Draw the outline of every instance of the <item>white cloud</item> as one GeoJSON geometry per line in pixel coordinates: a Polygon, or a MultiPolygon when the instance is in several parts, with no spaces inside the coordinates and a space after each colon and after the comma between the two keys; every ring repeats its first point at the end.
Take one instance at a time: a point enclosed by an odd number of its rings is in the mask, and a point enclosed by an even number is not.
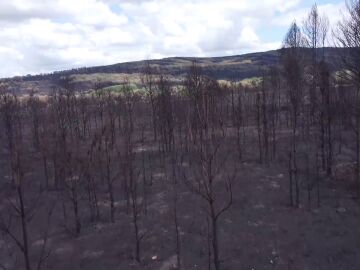
{"type": "Polygon", "coordinates": [[[12,59],[16,61],[19,61],[23,59],[25,57],[22,54],[14,49],[6,47],[4,47],[0,46],[0,51],[1,59],[3,59],[3,57],[8,57],[6,58],[12,59]]]}
{"type": "MultiPolygon", "coordinates": [[[[280,48],[281,40],[276,32],[273,39],[269,37],[273,27],[282,28],[285,33],[290,22],[295,18],[299,20],[308,12],[309,7],[304,7],[299,0],[151,0],[14,0],[0,2],[0,55],[7,64],[0,67],[0,76],[44,72],[74,67],[107,64],[125,61],[172,56],[209,56],[235,54],[280,48]]],[[[319,6],[320,11],[326,11],[330,14],[337,14],[330,17],[332,22],[338,19],[338,10],[343,4],[329,4],[319,6]]]]}
{"type": "Polygon", "coordinates": [[[126,16],[112,12],[109,6],[103,2],[95,0],[14,0],[10,1],[0,1],[0,20],[13,22],[17,22],[31,18],[52,19],[63,20],[78,23],[92,25],[120,25],[126,23],[128,20],[126,16]]]}
{"type": "MultiPolygon", "coordinates": [[[[274,25],[283,26],[288,26],[295,20],[301,25],[303,21],[303,19],[307,17],[307,15],[309,12],[309,8],[298,8],[300,9],[292,10],[287,13],[281,15],[273,19],[273,23],[274,25]]],[[[340,2],[337,4],[330,4],[318,5],[318,9],[320,14],[323,15],[325,14],[329,19],[330,25],[334,26],[342,17],[341,18],[342,11],[345,11],[345,4],[344,2],[340,2]]]]}

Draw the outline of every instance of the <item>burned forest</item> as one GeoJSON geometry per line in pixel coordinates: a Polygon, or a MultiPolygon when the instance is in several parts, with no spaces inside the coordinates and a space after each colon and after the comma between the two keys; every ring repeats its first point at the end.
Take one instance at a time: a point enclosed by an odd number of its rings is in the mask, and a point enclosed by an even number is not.
{"type": "Polygon", "coordinates": [[[335,29],[330,29],[328,16],[320,14],[315,4],[301,24],[292,23],[272,64],[259,66],[259,78],[245,84],[237,80],[220,80],[205,71],[204,64],[193,58],[182,76],[172,75],[150,61],[144,61],[137,71],[137,84],[133,83],[134,74],[122,75],[115,92],[98,80],[87,89],[78,89],[71,76],[65,73],[57,76],[55,85],[44,95],[32,90],[25,93],[10,79],[0,85],[0,270],[81,269],[160,269],[206,269],[210,270],[241,269],[360,269],[360,102],[360,1],[349,1],[346,13],[335,29]],[[339,51],[337,67],[329,63],[326,48],[330,39],[339,51]]]}

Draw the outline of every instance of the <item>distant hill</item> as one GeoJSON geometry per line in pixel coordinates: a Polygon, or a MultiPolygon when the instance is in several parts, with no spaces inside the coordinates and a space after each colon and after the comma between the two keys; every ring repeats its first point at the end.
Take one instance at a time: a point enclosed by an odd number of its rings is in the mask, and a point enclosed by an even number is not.
{"type": "MultiPolygon", "coordinates": [[[[253,53],[233,56],[217,57],[174,57],[155,60],[148,60],[153,67],[157,67],[158,70],[165,74],[175,77],[183,77],[188,71],[194,59],[202,68],[202,74],[218,80],[235,80],[237,81],[260,76],[263,69],[267,67],[279,64],[281,52],[280,50],[272,50],[272,51],[253,53]]],[[[80,81],[78,75],[84,75],[101,74],[101,79],[109,73],[109,80],[105,80],[105,86],[114,85],[119,81],[112,82],[113,75],[118,74],[141,74],[145,65],[145,60],[141,61],[127,62],[104,66],[87,67],[44,74],[4,79],[0,81],[16,81],[22,84],[25,88],[30,89],[34,88],[40,91],[45,91],[53,86],[56,86],[59,79],[64,76],[71,76],[76,83],[76,86],[83,89],[92,85],[94,81],[91,76],[79,76],[86,79],[80,81]]],[[[329,63],[332,70],[337,70],[341,68],[341,55],[345,49],[337,48],[325,48],[323,49],[318,49],[318,55],[324,53],[326,61],[329,63]]]]}

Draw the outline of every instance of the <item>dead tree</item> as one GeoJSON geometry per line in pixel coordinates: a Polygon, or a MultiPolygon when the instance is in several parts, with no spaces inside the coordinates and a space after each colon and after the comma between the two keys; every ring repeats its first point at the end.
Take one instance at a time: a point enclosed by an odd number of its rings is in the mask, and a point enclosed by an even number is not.
{"type": "Polygon", "coordinates": [[[263,133],[261,122],[261,116],[262,118],[261,111],[261,99],[260,94],[258,91],[256,94],[256,121],[257,135],[258,147],[259,157],[259,161],[262,162],[263,160],[263,148],[262,131],[263,133]]]}
{"type": "Polygon", "coordinates": [[[110,211],[110,220],[113,224],[115,221],[115,204],[114,183],[119,176],[120,172],[117,165],[115,157],[117,153],[116,139],[116,125],[115,123],[116,121],[115,104],[112,96],[109,92],[106,97],[99,97],[105,99],[97,101],[106,105],[103,112],[102,110],[103,115],[98,136],[97,149],[98,147],[98,157],[100,170],[102,181],[105,179],[108,193],[109,197],[110,211]]]}
{"type": "Polygon", "coordinates": [[[171,151],[174,146],[174,128],[173,109],[171,88],[169,80],[163,75],[160,75],[157,82],[158,94],[156,103],[158,108],[157,111],[157,117],[159,124],[159,130],[161,137],[161,144],[160,146],[163,152],[166,151],[166,152],[171,151]]]}
{"type": "MultiPolygon", "coordinates": [[[[8,156],[11,166],[11,170],[13,177],[12,188],[7,195],[3,197],[1,203],[4,207],[0,212],[0,230],[8,237],[12,240],[22,254],[24,266],[25,270],[31,270],[33,266],[30,259],[31,255],[30,233],[29,226],[40,206],[39,202],[42,194],[37,183],[30,183],[27,175],[32,165],[28,142],[25,131],[26,127],[26,107],[19,99],[16,95],[10,95],[6,94],[1,96],[1,114],[5,114],[5,121],[11,118],[11,122],[6,123],[7,133],[12,144],[11,151],[8,156]]],[[[48,234],[46,232],[40,256],[36,269],[40,269],[43,263],[48,256],[47,253],[46,239],[48,234]]],[[[48,220],[52,216],[50,212],[48,220]]],[[[48,223],[47,229],[50,227],[48,223]]]]}
{"type": "Polygon", "coordinates": [[[342,59],[346,71],[341,74],[342,79],[352,86],[354,94],[353,95],[353,99],[349,108],[349,120],[353,133],[355,136],[355,144],[356,164],[354,173],[357,188],[357,197],[360,198],[360,105],[360,40],[360,1],[357,0],[347,1],[347,15],[339,22],[334,34],[336,39],[336,45],[345,48],[343,52],[342,59]]]}
{"type": "Polygon", "coordinates": [[[300,188],[297,163],[297,143],[298,145],[297,135],[299,123],[298,124],[300,113],[301,113],[303,93],[302,88],[304,79],[303,78],[302,50],[305,42],[303,36],[295,21],[291,26],[285,38],[282,58],[283,64],[284,76],[286,81],[288,98],[291,115],[292,134],[290,147],[291,151],[290,181],[290,205],[293,205],[292,191],[293,187],[292,178],[295,182],[295,205],[299,207],[299,196],[300,188]]]}
{"type": "Polygon", "coordinates": [[[21,239],[11,232],[10,227],[10,222],[6,223],[2,220],[0,227],[2,231],[6,233],[15,243],[23,254],[25,266],[26,270],[31,270],[28,229],[28,225],[29,213],[28,213],[24,191],[25,172],[24,163],[25,148],[23,132],[23,122],[20,102],[15,95],[10,95],[8,96],[3,96],[2,112],[6,116],[6,120],[11,119],[11,122],[6,122],[8,139],[11,146],[10,149],[11,152],[10,157],[11,169],[13,177],[14,185],[16,192],[16,200],[18,204],[11,204],[19,217],[19,222],[21,225],[21,239]]]}
{"type": "MultiPolygon", "coordinates": [[[[79,235],[82,227],[81,220],[80,203],[83,197],[84,177],[85,176],[82,164],[83,159],[84,159],[82,150],[84,143],[81,139],[81,136],[79,130],[77,108],[77,98],[74,92],[68,89],[64,90],[63,102],[58,105],[65,115],[64,119],[60,117],[58,119],[64,120],[61,127],[65,129],[61,133],[65,132],[60,138],[60,144],[62,148],[60,151],[61,157],[60,163],[63,170],[63,190],[62,188],[64,202],[63,206],[65,214],[66,208],[66,198],[71,206],[73,217],[73,230],[69,230],[76,236],[79,235]]],[[[64,213],[65,225],[67,229],[67,223],[66,216],[64,213]]]]}
{"type": "Polygon", "coordinates": [[[268,111],[268,102],[266,86],[267,82],[266,81],[265,71],[264,71],[261,84],[258,88],[258,92],[256,95],[256,120],[258,133],[259,155],[260,162],[268,163],[269,155],[269,134],[268,111]]]}
{"type": "Polygon", "coordinates": [[[40,142],[39,149],[41,154],[43,167],[45,182],[45,188],[48,189],[52,186],[53,183],[50,183],[50,170],[48,164],[49,158],[50,160],[51,148],[51,137],[50,139],[51,130],[50,132],[51,126],[48,118],[50,111],[48,110],[43,111],[46,115],[44,120],[41,124],[39,128],[39,137],[41,144],[40,142]]]}
{"type": "Polygon", "coordinates": [[[146,61],[141,78],[141,81],[144,88],[146,92],[146,94],[150,101],[151,107],[151,121],[154,138],[155,142],[157,139],[157,124],[156,109],[157,111],[156,104],[156,95],[157,97],[156,88],[156,76],[154,68],[151,65],[149,61],[146,61]]]}
{"type": "MultiPolygon", "coordinates": [[[[236,85],[234,82],[231,87],[232,89],[231,88],[232,94],[235,90],[236,91],[237,97],[236,104],[234,105],[233,114],[234,114],[233,118],[234,124],[236,128],[236,140],[238,156],[240,161],[243,157],[244,153],[244,144],[243,142],[245,134],[244,127],[245,129],[244,120],[243,98],[243,92],[244,90],[241,84],[236,85]]],[[[231,101],[234,102],[235,104],[235,101],[231,101]]]]}
{"type": "Polygon", "coordinates": [[[222,143],[220,139],[210,139],[202,142],[200,147],[196,150],[198,157],[197,163],[200,171],[198,176],[193,179],[186,178],[186,183],[194,193],[201,197],[206,204],[206,212],[211,224],[211,241],[212,245],[213,263],[216,270],[220,269],[220,256],[219,252],[218,227],[218,222],[221,215],[229,209],[232,203],[232,187],[231,183],[234,176],[227,176],[221,175],[222,171],[223,162],[217,163],[219,152],[222,143]],[[227,198],[220,199],[216,191],[218,189],[218,185],[223,185],[227,193],[227,198]]]}
{"type": "Polygon", "coordinates": [[[269,72],[269,86],[271,90],[270,105],[269,114],[270,132],[269,130],[270,135],[270,139],[272,147],[271,148],[271,157],[273,160],[276,158],[277,144],[277,129],[279,124],[280,118],[280,111],[279,113],[280,108],[281,98],[280,89],[281,85],[280,74],[279,70],[275,67],[272,67],[269,72]]]}
{"type": "Polygon", "coordinates": [[[333,113],[331,105],[332,94],[331,93],[333,89],[330,84],[330,73],[328,65],[322,60],[319,65],[320,75],[320,86],[321,98],[320,111],[321,142],[322,164],[323,168],[329,176],[332,174],[333,146],[333,137],[332,133],[333,119],[333,113]]]}
{"type": "Polygon", "coordinates": [[[136,168],[136,163],[134,135],[135,126],[134,119],[134,109],[137,98],[133,91],[129,86],[129,84],[125,83],[123,88],[124,94],[125,117],[124,126],[124,167],[123,165],[124,171],[128,204],[131,209],[132,220],[134,232],[135,252],[135,256],[134,257],[137,262],[141,262],[141,242],[145,234],[140,229],[140,219],[144,202],[141,202],[139,196],[141,188],[139,184],[139,178],[140,172],[136,168]]]}
{"type": "Polygon", "coordinates": [[[213,84],[208,84],[209,87],[200,88],[193,105],[192,111],[196,112],[196,116],[198,121],[199,142],[194,147],[194,160],[189,161],[193,168],[193,170],[198,173],[192,178],[184,174],[185,185],[197,195],[202,198],[205,204],[206,214],[210,221],[211,227],[211,238],[213,259],[213,263],[216,270],[221,268],[219,249],[218,222],[221,215],[229,209],[232,203],[232,180],[235,175],[224,175],[224,166],[226,162],[226,156],[222,158],[221,148],[225,142],[225,133],[221,130],[223,121],[217,107],[216,89],[213,84]],[[226,196],[220,198],[217,192],[221,188],[225,189],[226,196]]]}
{"type": "Polygon", "coordinates": [[[306,19],[304,20],[303,25],[303,31],[306,42],[306,46],[310,47],[311,51],[311,63],[310,67],[311,73],[311,81],[310,86],[309,93],[311,108],[311,115],[313,119],[315,113],[317,102],[316,92],[316,88],[318,84],[318,80],[319,76],[317,64],[318,64],[318,48],[324,45],[326,38],[328,25],[328,21],[327,17],[320,15],[316,4],[314,4],[306,19]]]}
{"type": "Polygon", "coordinates": [[[6,147],[8,151],[9,155],[9,162],[11,174],[11,181],[14,185],[15,181],[15,177],[12,163],[15,157],[15,137],[16,131],[14,127],[15,119],[16,114],[19,106],[19,102],[16,96],[6,92],[2,92],[0,96],[1,105],[0,110],[1,108],[1,117],[3,124],[3,129],[5,134],[6,142],[6,147]]]}
{"type": "MultiPolygon", "coordinates": [[[[330,152],[326,148],[326,140],[325,127],[327,120],[325,112],[327,112],[324,94],[329,91],[329,85],[325,83],[326,79],[324,79],[325,58],[324,53],[324,48],[327,35],[329,21],[327,17],[319,14],[316,3],[312,8],[307,18],[304,22],[303,30],[306,40],[306,45],[311,49],[310,80],[309,92],[310,102],[310,109],[308,117],[311,118],[307,120],[308,126],[315,122],[319,122],[320,132],[319,141],[321,152],[323,170],[325,170],[326,164],[326,152],[330,152]],[[317,95],[317,87],[320,87],[321,96],[320,103],[317,95]],[[322,56],[318,55],[318,49],[322,46],[323,48],[323,52],[322,56]],[[319,112],[317,116],[315,114],[319,112]]],[[[307,139],[310,140],[311,136],[307,133],[307,139]]]]}
{"type": "Polygon", "coordinates": [[[39,148],[40,141],[39,136],[40,116],[42,114],[41,109],[41,105],[42,105],[39,99],[34,93],[35,92],[31,92],[27,103],[27,107],[28,107],[31,119],[32,125],[31,124],[32,135],[33,145],[36,150],[40,149],[39,148]]]}
{"type": "Polygon", "coordinates": [[[204,90],[204,79],[201,75],[201,68],[197,65],[196,61],[193,61],[192,65],[188,73],[184,83],[186,93],[189,98],[189,101],[187,115],[187,127],[189,136],[191,141],[195,144],[201,135],[201,129],[199,121],[200,121],[199,117],[199,113],[197,109],[202,101],[202,93],[204,90]]]}
{"type": "Polygon", "coordinates": [[[178,195],[179,184],[176,167],[177,161],[177,152],[173,149],[171,156],[172,181],[172,195],[173,199],[172,202],[174,231],[176,242],[176,249],[175,247],[177,262],[177,269],[181,270],[181,252],[180,235],[179,220],[178,207],[179,193],[178,195]]]}

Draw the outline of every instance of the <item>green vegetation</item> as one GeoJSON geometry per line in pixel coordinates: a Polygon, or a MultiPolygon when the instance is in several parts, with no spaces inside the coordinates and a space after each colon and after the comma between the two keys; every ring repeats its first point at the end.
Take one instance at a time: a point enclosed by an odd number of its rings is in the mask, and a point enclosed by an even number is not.
{"type": "Polygon", "coordinates": [[[263,78],[261,77],[250,77],[252,78],[247,78],[240,81],[240,83],[244,86],[249,86],[247,87],[256,86],[258,85],[262,82],[263,78]]]}
{"type": "Polygon", "coordinates": [[[120,94],[124,92],[125,90],[129,90],[135,93],[139,92],[143,92],[144,91],[143,88],[135,84],[131,83],[129,85],[121,84],[111,86],[100,89],[103,91],[110,92],[117,94],[120,94]]]}

